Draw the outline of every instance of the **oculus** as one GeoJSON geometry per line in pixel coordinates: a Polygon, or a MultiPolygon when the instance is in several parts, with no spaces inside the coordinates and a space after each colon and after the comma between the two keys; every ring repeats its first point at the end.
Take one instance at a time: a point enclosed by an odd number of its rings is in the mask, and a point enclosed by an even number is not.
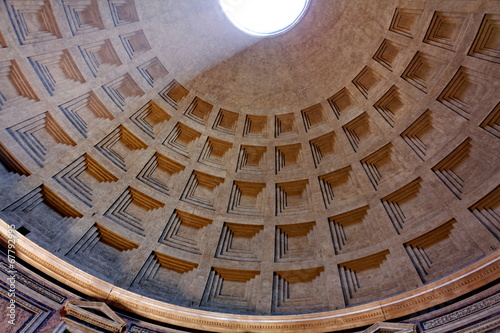
{"type": "Polygon", "coordinates": [[[280,34],[292,28],[303,16],[308,6],[310,0],[219,0],[221,6],[223,11],[230,21],[239,29],[248,34],[256,36],[270,36],[280,34]]]}

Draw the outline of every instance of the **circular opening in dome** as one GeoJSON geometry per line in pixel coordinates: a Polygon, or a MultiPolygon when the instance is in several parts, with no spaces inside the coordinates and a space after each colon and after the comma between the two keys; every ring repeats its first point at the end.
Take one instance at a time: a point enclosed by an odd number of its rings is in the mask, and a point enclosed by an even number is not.
{"type": "Polygon", "coordinates": [[[231,22],[242,31],[249,34],[257,36],[269,36],[282,33],[293,27],[302,17],[308,5],[309,0],[219,0],[222,9],[231,22]]]}

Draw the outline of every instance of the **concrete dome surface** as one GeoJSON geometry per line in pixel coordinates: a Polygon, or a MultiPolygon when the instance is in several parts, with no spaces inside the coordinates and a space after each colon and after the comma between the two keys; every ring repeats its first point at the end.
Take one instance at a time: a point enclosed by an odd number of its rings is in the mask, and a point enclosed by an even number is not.
{"type": "MultiPolygon", "coordinates": [[[[105,305],[91,305],[116,322],[113,308],[176,329],[211,331],[329,331],[365,328],[377,322],[391,320],[407,324],[419,314],[442,304],[460,304],[467,297],[497,288],[500,232],[500,3],[496,1],[311,0],[296,26],[272,37],[250,36],[231,23],[218,1],[110,0],[5,0],[0,6],[0,215],[4,244],[15,228],[18,259],[30,269],[105,305]]],[[[63,316],[89,309],[75,298],[64,307],[63,316]]]]}

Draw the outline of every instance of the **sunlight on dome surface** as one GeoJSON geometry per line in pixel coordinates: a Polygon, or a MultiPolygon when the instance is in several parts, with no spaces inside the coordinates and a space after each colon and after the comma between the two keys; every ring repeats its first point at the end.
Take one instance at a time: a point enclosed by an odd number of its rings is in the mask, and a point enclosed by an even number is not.
{"type": "Polygon", "coordinates": [[[297,23],[304,13],[310,0],[220,0],[221,7],[226,15],[235,26],[246,33],[258,36],[266,36],[278,34],[288,30],[296,23],[297,23]]]}

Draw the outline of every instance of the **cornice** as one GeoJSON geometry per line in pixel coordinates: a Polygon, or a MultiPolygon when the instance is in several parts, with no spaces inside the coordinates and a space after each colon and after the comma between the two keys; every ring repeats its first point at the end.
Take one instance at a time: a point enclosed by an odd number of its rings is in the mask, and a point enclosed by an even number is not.
{"type": "MultiPolygon", "coordinates": [[[[294,332],[298,331],[317,332],[355,328],[412,314],[458,297],[496,280],[500,277],[500,251],[483,258],[475,263],[445,278],[408,292],[382,300],[361,305],[333,311],[299,315],[262,316],[235,315],[191,309],[173,305],[142,296],[115,286],[78,269],[37,245],[22,235],[16,232],[15,256],[62,283],[91,297],[97,298],[119,308],[152,320],[196,329],[223,332],[246,332],[250,331],[269,332],[294,332]]],[[[0,236],[5,242],[8,238],[9,226],[0,219],[0,236]]]]}

